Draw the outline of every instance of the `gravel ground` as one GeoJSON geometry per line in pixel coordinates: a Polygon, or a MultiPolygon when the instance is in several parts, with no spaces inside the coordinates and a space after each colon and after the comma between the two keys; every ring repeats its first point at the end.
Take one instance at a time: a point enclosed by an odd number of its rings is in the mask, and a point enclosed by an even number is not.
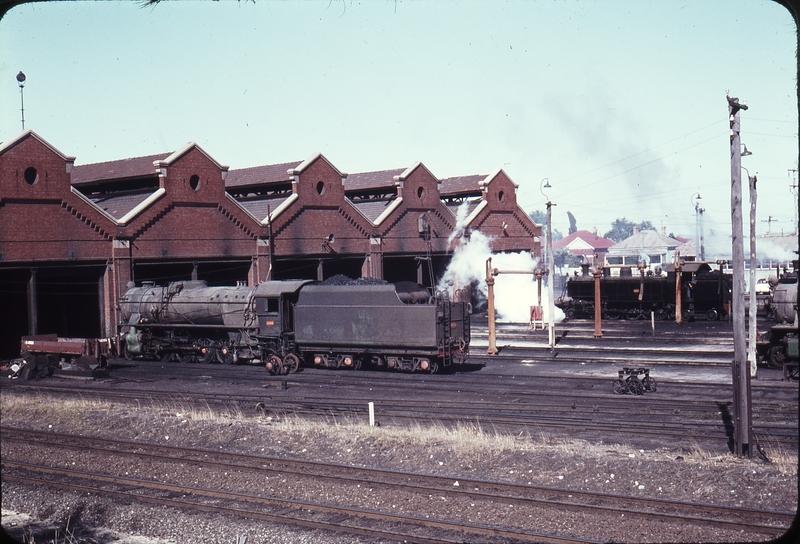
{"type": "MultiPolygon", "coordinates": [[[[147,443],[202,447],[245,453],[412,471],[452,477],[536,484],[571,489],[795,512],[798,504],[797,455],[766,445],[772,462],[755,459],[741,459],[724,452],[707,451],[691,444],[671,444],[655,449],[636,449],[623,444],[606,444],[539,436],[502,436],[473,427],[451,431],[442,427],[409,429],[374,427],[343,421],[306,422],[294,419],[281,421],[176,406],[136,407],[81,401],[51,402],[42,396],[3,391],[1,425],[147,443]]],[[[355,537],[143,505],[118,504],[108,498],[4,481],[2,488],[2,527],[21,542],[102,542],[152,544],[167,542],[237,542],[237,536],[247,536],[247,544],[288,542],[313,543],[368,542],[355,537]]],[[[519,516],[532,518],[527,529],[574,536],[593,525],[589,538],[627,542],[731,542],[768,539],[759,535],[747,535],[695,527],[667,528],[649,524],[605,520],[562,512],[508,512],[505,505],[490,512],[463,514],[486,523],[517,526],[519,516]]],[[[127,468],[133,476],[156,473],[160,467],[132,462],[127,468]]],[[[63,454],[39,453],[38,463],[63,465],[63,454]]],[[[1,444],[4,458],[7,454],[26,455],[16,443],[1,444]]],[[[103,471],[93,459],[74,459],[80,467],[103,471]]],[[[296,489],[297,496],[324,492],[318,489],[296,489]]],[[[398,502],[393,497],[371,497],[370,501],[398,502]]]]}

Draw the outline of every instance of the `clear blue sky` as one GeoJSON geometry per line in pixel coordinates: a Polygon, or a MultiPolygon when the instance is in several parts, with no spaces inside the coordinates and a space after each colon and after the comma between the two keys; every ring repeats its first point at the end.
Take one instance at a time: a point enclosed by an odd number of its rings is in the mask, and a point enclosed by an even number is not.
{"type": "Polygon", "coordinates": [[[422,161],[438,178],[505,170],[519,186],[518,199],[527,212],[545,208],[539,182],[547,176],[554,208],[554,228],[567,233],[567,210],[576,215],[578,228],[606,232],[617,217],[650,222],[678,235],[694,236],[693,193],[702,193],[707,228],[723,236],[730,234],[730,170],[726,91],[747,101],[750,110],[742,112],[742,140],[753,153],[742,162],[759,180],[759,230],[792,231],[797,203],[789,188],[798,158],[796,28],[787,10],[768,0],[604,1],[324,1],[167,1],[146,9],[136,2],[48,2],[16,6],[0,22],[0,141],[21,131],[17,71],[25,72],[25,125],[82,164],[174,150],[193,140],[220,162],[234,168],[301,160],[319,150],[345,173],[396,168],[422,161]]]}

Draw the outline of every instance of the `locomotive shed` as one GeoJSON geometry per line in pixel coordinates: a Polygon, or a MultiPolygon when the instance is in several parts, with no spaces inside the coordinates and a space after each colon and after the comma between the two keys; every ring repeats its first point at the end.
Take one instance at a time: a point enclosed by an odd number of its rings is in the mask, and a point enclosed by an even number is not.
{"type": "MultiPolygon", "coordinates": [[[[797,507],[796,474],[763,474],[782,451],[797,452],[797,383],[783,381],[779,369],[760,368],[753,386],[754,431],[772,463],[729,459],[731,332],[725,323],[697,323],[695,327],[658,323],[655,340],[644,322],[614,322],[604,325],[604,338],[592,339],[590,324],[574,321],[558,326],[555,356],[548,349],[546,331],[528,331],[525,326],[498,325],[500,356],[484,357],[486,330],[474,316],[471,364],[451,374],[433,375],[367,371],[336,371],[307,368],[288,376],[270,376],[260,367],[112,360],[109,378],[90,381],[50,378],[28,381],[2,380],[3,398],[34,394],[39,400],[105,399],[113,402],[125,421],[145,405],[158,405],[157,417],[132,437],[120,421],[105,431],[85,422],[82,445],[107,449],[65,456],[76,461],[73,476],[50,473],[52,495],[67,504],[83,504],[88,512],[98,508],[93,499],[82,501],[58,482],[92,480],[91,473],[121,474],[120,485],[173,498],[202,496],[201,490],[147,491],[151,474],[175,487],[193,483],[199,470],[209,471],[203,487],[253,493],[252,487],[234,481],[264,477],[264,488],[277,492],[268,482],[267,463],[287,482],[286,496],[303,503],[314,519],[273,519],[284,532],[316,542],[387,541],[373,533],[344,534],[335,524],[367,519],[369,528],[385,530],[387,520],[341,506],[335,518],[324,518],[315,503],[343,503],[331,495],[361,497],[368,485],[370,498],[355,502],[356,508],[442,520],[479,520],[489,534],[465,527],[418,525],[395,518],[392,522],[405,539],[443,541],[459,533],[461,540],[488,542],[550,541],[564,539],[645,541],[682,540],[765,540],[783,533],[797,507]],[[452,444],[440,441],[419,452],[374,438],[357,439],[346,426],[337,431],[342,442],[329,444],[310,434],[290,439],[288,433],[273,434],[295,414],[337,429],[336,422],[368,420],[367,402],[374,402],[379,435],[400,429],[453,428],[473,422],[506,436],[543,437],[552,444],[579,438],[597,446],[592,462],[575,448],[562,455],[518,451],[513,461],[490,454],[464,464],[465,453],[453,457],[452,444]],[[209,449],[232,454],[219,456],[219,463],[234,463],[233,452],[252,456],[235,462],[259,464],[261,472],[225,465],[226,478],[208,464],[193,465],[194,479],[167,459],[136,460],[107,450],[132,447],[101,442],[104,437],[138,445],[140,454],[155,454],[168,445],[204,449],[201,458],[210,459],[209,449]],[[388,474],[352,474],[360,483],[322,479],[337,473],[324,463],[444,476],[444,483],[428,480],[402,490],[385,483],[389,498],[376,491],[388,474]],[[218,436],[202,439],[173,415],[188,412],[191,406],[209,406],[216,412],[240,411],[245,418],[218,430],[218,436]],[[613,394],[611,384],[622,366],[645,366],[657,381],[657,390],[640,396],[613,394]],[[320,461],[318,476],[294,475],[301,468],[280,464],[283,460],[307,465],[320,461]],[[715,467],[690,467],[689,462],[696,451],[705,451],[715,467]],[[646,506],[635,501],[646,498],[683,501],[683,505],[646,506]],[[619,508],[590,512],[583,501],[619,508]],[[677,509],[677,519],[661,518],[659,508],[677,509]],[[512,482],[522,488],[492,488],[488,482],[512,482]],[[453,495],[455,481],[473,496],[453,495]],[[111,458],[128,476],[105,467],[111,458]],[[546,497],[529,502],[538,484],[546,497]],[[671,359],[676,347],[683,350],[683,363],[671,359]],[[435,507],[445,501],[461,513],[435,507]],[[311,527],[327,527],[323,533],[313,533],[311,527]],[[468,515],[476,504],[481,516],[468,515]],[[579,489],[592,495],[580,499],[579,489]],[[517,533],[499,533],[512,527],[517,533]]],[[[43,488],[29,480],[44,469],[24,465],[48,464],[49,452],[76,446],[63,445],[71,431],[38,418],[25,426],[50,434],[48,446],[35,436],[15,437],[4,416],[3,460],[12,445],[23,457],[15,467],[4,465],[4,504],[25,504],[25,497],[40,496],[43,488]]],[[[164,519],[163,508],[173,512],[166,527],[210,526],[218,535],[251,534],[265,521],[245,522],[255,515],[240,512],[189,514],[192,506],[178,504],[142,505],[139,515],[164,519]]],[[[259,505],[260,514],[298,510],[297,505],[259,505]]],[[[239,508],[256,498],[239,497],[226,505],[239,508]]],[[[206,508],[219,499],[206,498],[206,508]]]]}

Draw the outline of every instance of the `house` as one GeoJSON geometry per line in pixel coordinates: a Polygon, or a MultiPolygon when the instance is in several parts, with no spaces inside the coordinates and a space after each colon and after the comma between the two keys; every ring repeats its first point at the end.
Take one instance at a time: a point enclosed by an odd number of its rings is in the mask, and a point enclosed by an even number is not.
{"type": "Polygon", "coordinates": [[[566,250],[573,255],[583,257],[584,262],[592,262],[596,254],[599,262],[603,262],[608,249],[616,243],[612,240],[608,239],[598,235],[595,227],[592,232],[584,230],[578,230],[559,240],[553,242],[553,250],[566,250]]]}
{"type": "Polygon", "coordinates": [[[609,247],[605,260],[607,266],[629,266],[636,267],[640,262],[651,268],[663,267],[667,264],[672,262],[676,248],[682,244],[682,242],[666,235],[666,230],[664,226],[661,233],[651,229],[641,231],[635,226],[633,235],[622,241],[609,247]]]}

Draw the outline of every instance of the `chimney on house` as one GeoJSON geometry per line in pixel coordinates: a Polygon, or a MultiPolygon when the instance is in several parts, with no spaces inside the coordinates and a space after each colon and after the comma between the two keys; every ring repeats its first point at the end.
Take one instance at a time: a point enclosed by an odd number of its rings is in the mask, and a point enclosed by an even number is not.
{"type": "Polygon", "coordinates": [[[595,226],[592,231],[593,235],[597,236],[597,227],[595,226]]]}
{"type": "Polygon", "coordinates": [[[666,236],[666,227],[663,225],[662,224],[661,231],[662,236],[666,236]]]}
{"type": "Polygon", "coordinates": [[[640,231],[639,227],[635,225],[633,227],[633,235],[635,235],[639,233],[640,231]]]}

